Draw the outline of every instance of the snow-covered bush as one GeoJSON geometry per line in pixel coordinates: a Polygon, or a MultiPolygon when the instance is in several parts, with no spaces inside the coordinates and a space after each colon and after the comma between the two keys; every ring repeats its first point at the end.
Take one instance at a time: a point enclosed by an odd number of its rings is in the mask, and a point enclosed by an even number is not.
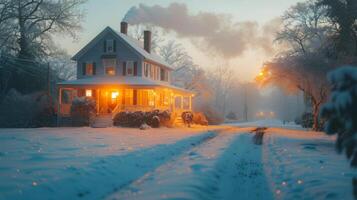
{"type": "Polygon", "coordinates": [[[96,104],[94,100],[90,98],[84,97],[81,97],[74,99],[72,103],[70,113],[72,120],[72,125],[75,126],[88,126],[91,124],[96,112],[96,104]]]}
{"type": "Polygon", "coordinates": [[[203,113],[206,118],[208,122],[208,124],[212,125],[216,125],[220,124],[224,122],[224,116],[222,114],[212,107],[206,107],[203,111],[203,113]]]}
{"type": "Polygon", "coordinates": [[[237,117],[235,113],[233,112],[229,112],[226,116],[227,119],[232,120],[237,120],[237,117]]]}
{"type": "Polygon", "coordinates": [[[193,114],[193,123],[200,125],[204,125],[207,126],[208,124],[208,122],[205,116],[202,112],[197,112],[193,114]]]}
{"type": "Polygon", "coordinates": [[[163,111],[156,110],[152,111],[146,112],[139,111],[131,112],[127,112],[123,111],[116,114],[113,119],[113,123],[115,126],[132,127],[138,128],[144,123],[150,126],[150,127],[157,128],[161,126],[168,126],[171,118],[171,113],[168,111],[163,111]]]}
{"type": "Polygon", "coordinates": [[[32,127],[51,126],[55,126],[55,116],[54,111],[48,103],[47,96],[40,92],[24,95],[20,93],[14,89],[11,89],[5,97],[0,106],[0,127],[6,127],[13,128],[18,127],[25,128],[32,127]]]}
{"type": "Polygon", "coordinates": [[[328,79],[332,86],[332,92],[330,100],[323,106],[320,115],[326,120],[325,125],[325,132],[328,134],[337,134],[337,138],[336,145],[338,151],[341,152],[345,151],[347,158],[351,160],[351,166],[357,167],[357,96],[357,67],[342,67],[332,72],[328,75],[328,79]]]}
{"type": "Polygon", "coordinates": [[[313,114],[309,112],[306,112],[302,114],[300,121],[301,126],[304,128],[312,128],[313,124],[313,114]]]}

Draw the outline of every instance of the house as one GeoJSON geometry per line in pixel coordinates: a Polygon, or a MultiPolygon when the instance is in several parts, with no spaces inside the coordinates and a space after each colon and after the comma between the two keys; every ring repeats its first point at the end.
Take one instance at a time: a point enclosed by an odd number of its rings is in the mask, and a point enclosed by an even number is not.
{"type": "Polygon", "coordinates": [[[155,109],[164,110],[168,110],[177,113],[192,109],[193,92],[175,86],[171,84],[171,77],[172,67],[159,56],[151,51],[151,31],[144,31],[144,43],[136,40],[127,35],[128,25],[126,22],[121,22],[121,32],[116,32],[112,28],[107,27],[76,54],[71,58],[77,62],[77,79],[58,83],[59,92],[58,107],[59,118],[69,116],[71,104],[74,98],[85,96],[94,99],[96,103],[97,115],[113,115],[118,112],[123,111],[147,111],[155,109]]]}

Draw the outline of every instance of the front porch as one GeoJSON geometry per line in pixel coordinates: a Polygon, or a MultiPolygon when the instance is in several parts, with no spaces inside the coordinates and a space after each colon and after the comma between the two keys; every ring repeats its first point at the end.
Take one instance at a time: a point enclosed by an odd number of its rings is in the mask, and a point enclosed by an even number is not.
{"type": "Polygon", "coordinates": [[[149,111],[157,109],[162,110],[168,110],[172,112],[179,113],[192,110],[192,100],[193,94],[188,92],[164,87],[143,87],[131,86],[99,87],[91,86],[61,87],[60,85],[59,90],[58,113],[60,117],[66,117],[70,116],[70,110],[73,100],[77,97],[84,97],[92,98],[96,103],[96,109],[97,115],[114,115],[119,112],[124,111],[149,111]]]}

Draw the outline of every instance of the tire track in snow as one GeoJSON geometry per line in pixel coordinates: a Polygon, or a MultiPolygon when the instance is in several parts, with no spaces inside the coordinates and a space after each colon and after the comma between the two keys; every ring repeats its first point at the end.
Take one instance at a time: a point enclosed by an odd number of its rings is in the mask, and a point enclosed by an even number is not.
{"type": "Polygon", "coordinates": [[[121,190],[107,197],[106,200],[121,199],[156,199],[239,199],[272,199],[264,175],[262,166],[259,166],[261,147],[252,144],[252,138],[250,134],[236,134],[223,132],[214,138],[205,142],[194,148],[186,152],[181,156],[161,166],[154,171],[146,174],[142,177],[121,190]],[[254,163],[256,165],[246,165],[252,168],[242,168],[242,165],[254,154],[253,159],[250,163],[254,163]],[[255,177],[248,177],[241,173],[246,170],[249,174],[255,174],[255,177]]]}
{"type": "Polygon", "coordinates": [[[180,140],[172,144],[163,144],[131,152],[127,154],[116,156],[114,155],[102,157],[85,168],[70,168],[65,170],[70,170],[74,173],[70,178],[64,179],[59,179],[56,181],[40,185],[24,191],[20,194],[4,197],[7,199],[38,199],[36,200],[47,199],[59,200],[66,199],[100,199],[109,194],[127,185],[163,164],[187,150],[193,148],[201,143],[216,137],[216,133],[213,131],[208,132],[180,140]]]}
{"type": "Polygon", "coordinates": [[[260,199],[269,200],[274,198],[264,171],[264,164],[262,157],[262,146],[253,144],[253,134],[245,133],[237,136],[237,137],[232,143],[228,150],[222,155],[216,167],[218,176],[217,181],[218,186],[217,199],[225,199],[229,200],[234,199],[246,200],[260,199]]]}

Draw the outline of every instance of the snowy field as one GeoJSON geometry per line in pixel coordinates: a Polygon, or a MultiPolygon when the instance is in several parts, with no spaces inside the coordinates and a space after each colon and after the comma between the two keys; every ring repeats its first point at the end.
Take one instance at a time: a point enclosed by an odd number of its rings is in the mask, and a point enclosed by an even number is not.
{"type": "Polygon", "coordinates": [[[0,200],[19,199],[150,199],[289,199],[353,199],[351,179],[357,175],[349,166],[343,155],[336,154],[334,148],[334,138],[321,133],[308,132],[292,124],[279,124],[260,121],[255,123],[235,124],[228,126],[202,127],[175,129],[153,129],[142,131],[137,129],[111,128],[98,129],[90,128],[52,128],[30,129],[0,129],[0,200]],[[271,125],[265,134],[263,145],[253,145],[251,130],[258,125],[271,125]]]}

